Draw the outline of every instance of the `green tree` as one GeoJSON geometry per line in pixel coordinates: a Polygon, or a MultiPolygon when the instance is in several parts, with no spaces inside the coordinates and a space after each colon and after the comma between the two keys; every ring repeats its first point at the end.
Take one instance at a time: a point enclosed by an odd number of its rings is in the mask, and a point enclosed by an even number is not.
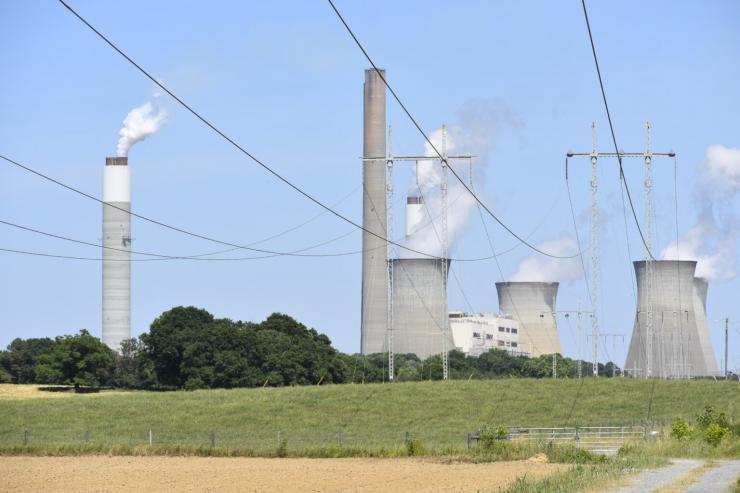
{"type": "Polygon", "coordinates": [[[56,337],[53,352],[41,355],[35,369],[39,383],[49,383],[94,386],[106,385],[110,383],[111,378],[115,364],[114,352],[98,339],[83,329],[77,335],[56,337]]]}

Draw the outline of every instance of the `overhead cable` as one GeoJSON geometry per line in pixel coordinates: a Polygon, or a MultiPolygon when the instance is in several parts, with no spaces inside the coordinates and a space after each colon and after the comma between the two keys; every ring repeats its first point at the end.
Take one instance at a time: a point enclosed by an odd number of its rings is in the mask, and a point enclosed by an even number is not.
{"type": "Polygon", "coordinates": [[[383,82],[385,86],[418,131],[433,150],[437,156],[482,208],[504,229],[521,243],[536,252],[548,257],[560,259],[569,259],[574,258],[578,255],[566,256],[555,255],[544,251],[529,242],[524,238],[519,235],[496,215],[491,210],[471,189],[454,169],[448,165],[447,158],[443,156],[427,135],[399,97],[396,92],[390,85],[382,72],[377,66],[334,4],[332,0],[327,0],[333,10],[367,60],[383,82]]]}

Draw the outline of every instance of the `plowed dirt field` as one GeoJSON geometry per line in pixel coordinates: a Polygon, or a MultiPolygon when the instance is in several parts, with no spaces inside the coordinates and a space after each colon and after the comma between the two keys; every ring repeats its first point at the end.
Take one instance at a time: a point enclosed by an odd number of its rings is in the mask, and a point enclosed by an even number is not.
{"type": "Polygon", "coordinates": [[[0,491],[28,492],[111,491],[136,491],[159,492],[169,491],[324,492],[453,492],[494,491],[521,476],[538,477],[563,469],[568,466],[531,461],[503,462],[483,464],[450,463],[437,459],[290,459],[171,457],[117,457],[83,456],[79,457],[0,457],[0,491]]]}

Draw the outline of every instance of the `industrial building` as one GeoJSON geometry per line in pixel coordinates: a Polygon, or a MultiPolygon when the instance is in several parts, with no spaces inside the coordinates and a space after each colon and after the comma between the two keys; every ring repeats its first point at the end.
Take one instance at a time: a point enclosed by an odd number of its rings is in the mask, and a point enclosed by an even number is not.
{"type": "Polygon", "coordinates": [[[456,349],[469,356],[477,357],[484,353],[494,349],[504,350],[514,355],[530,356],[530,352],[526,350],[526,346],[520,343],[519,330],[519,323],[510,317],[488,312],[475,313],[455,312],[449,312],[449,322],[456,349]]]}
{"type": "Polygon", "coordinates": [[[649,284],[646,261],[634,261],[638,292],[637,312],[625,367],[626,371],[635,377],[682,378],[717,375],[717,366],[709,335],[706,314],[706,298],[708,287],[706,280],[695,278],[696,261],[686,260],[652,260],[652,288],[649,284]]]}
{"type": "Polygon", "coordinates": [[[529,349],[529,353],[534,357],[545,354],[562,353],[556,322],[556,301],[559,283],[555,282],[496,282],[499,305],[499,311],[506,316],[516,319],[519,323],[519,336],[520,344],[529,349]]]}
{"type": "Polygon", "coordinates": [[[103,205],[102,294],[102,341],[115,351],[120,351],[120,342],[131,337],[130,295],[131,277],[130,249],[131,241],[131,219],[130,212],[131,198],[130,175],[127,157],[106,157],[103,180],[103,205]]]}
{"type": "Polygon", "coordinates": [[[420,359],[454,349],[455,345],[448,323],[446,283],[446,263],[441,259],[427,258],[392,259],[393,282],[392,287],[393,303],[392,307],[393,325],[393,348],[395,353],[415,353],[420,359]]]}
{"type": "Polygon", "coordinates": [[[361,350],[362,354],[378,353],[387,350],[385,346],[388,326],[388,272],[386,243],[387,231],[386,190],[386,112],[385,85],[377,71],[369,68],[365,73],[364,91],[363,138],[363,218],[362,255],[361,350]]]}

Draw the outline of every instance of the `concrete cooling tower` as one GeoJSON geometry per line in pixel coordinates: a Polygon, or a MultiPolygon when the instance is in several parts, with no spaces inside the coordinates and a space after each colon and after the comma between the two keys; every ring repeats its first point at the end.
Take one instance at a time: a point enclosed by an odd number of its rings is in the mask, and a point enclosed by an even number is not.
{"type": "Polygon", "coordinates": [[[519,321],[519,345],[535,357],[544,354],[562,353],[554,313],[556,309],[556,301],[559,282],[498,282],[496,285],[500,312],[519,321]]]}
{"type": "Polygon", "coordinates": [[[634,328],[624,369],[635,377],[684,378],[717,374],[716,362],[709,337],[706,315],[706,297],[708,284],[705,280],[694,278],[696,261],[661,260],[653,262],[652,317],[652,332],[648,335],[648,293],[646,267],[646,261],[634,261],[638,290],[638,302],[634,328]]]}
{"type": "Polygon", "coordinates": [[[387,237],[386,194],[386,111],[384,82],[374,69],[365,70],[364,96],[363,203],[363,233],[361,325],[361,353],[366,354],[383,352],[387,329],[388,287],[388,272],[386,244],[383,238],[387,237]]]}
{"type": "Polygon", "coordinates": [[[414,353],[421,359],[456,348],[449,325],[444,261],[438,259],[415,259],[393,259],[393,347],[395,353],[414,353]]]}
{"type": "Polygon", "coordinates": [[[701,348],[703,359],[706,365],[707,375],[720,375],[711,341],[708,324],[706,307],[708,288],[708,280],[703,278],[696,277],[694,280],[693,290],[694,300],[694,309],[696,318],[698,333],[698,340],[701,348]]]}
{"type": "Polygon", "coordinates": [[[106,159],[103,183],[103,255],[102,276],[102,341],[114,350],[119,352],[121,341],[131,337],[130,322],[130,281],[131,277],[130,264],[131,227],[130,210],[130,176],[127,157],[110,157],[106,159]]]}

